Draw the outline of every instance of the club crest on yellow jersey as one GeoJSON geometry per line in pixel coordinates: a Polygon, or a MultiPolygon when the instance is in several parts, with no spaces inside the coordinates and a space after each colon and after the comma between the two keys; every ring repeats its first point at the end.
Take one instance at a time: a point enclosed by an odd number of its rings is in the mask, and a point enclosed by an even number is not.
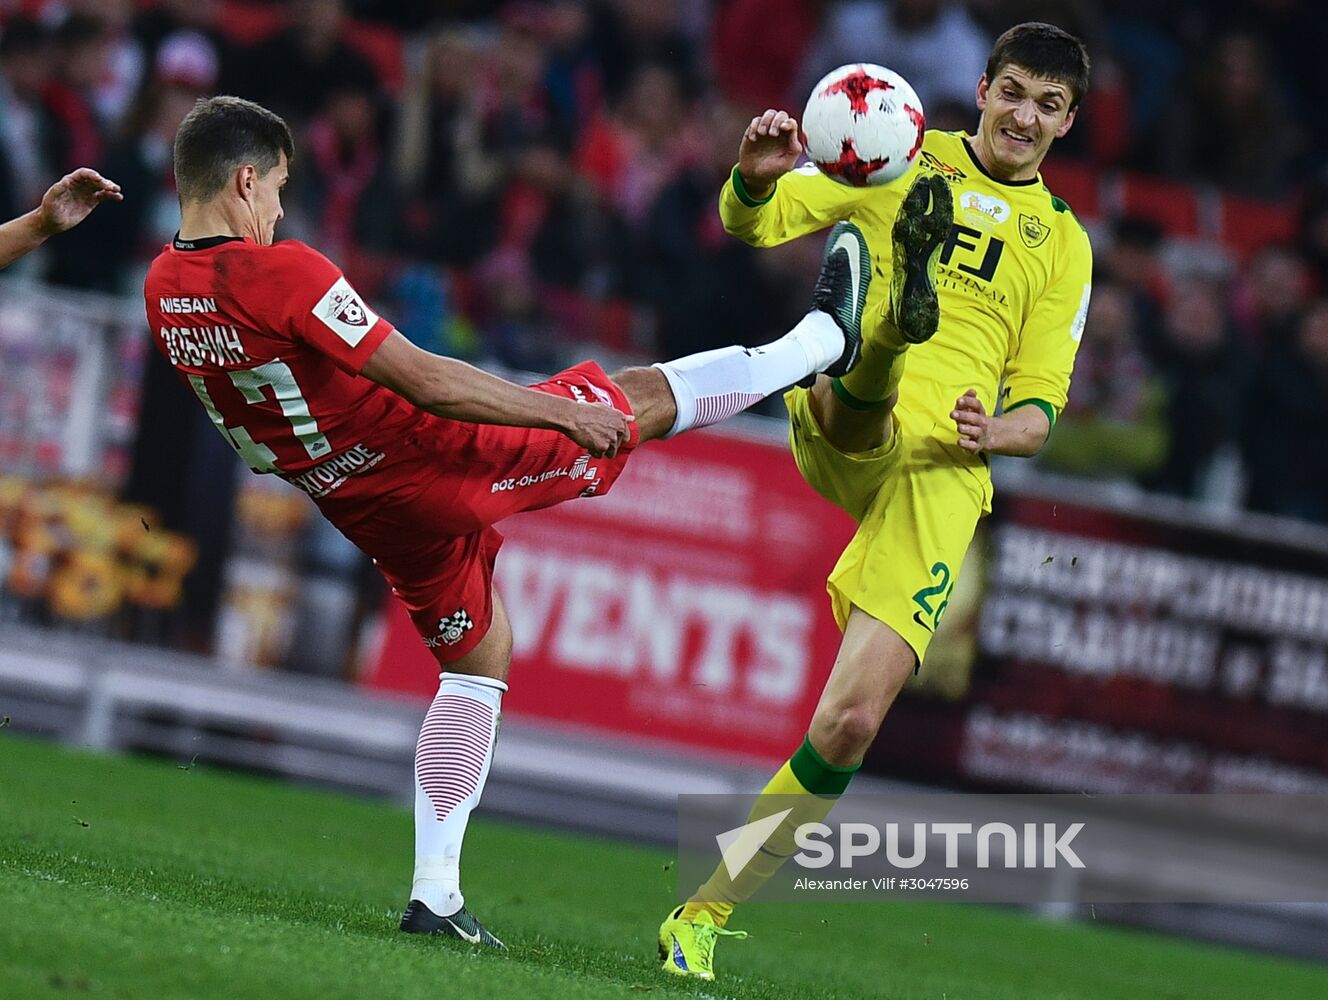
{"type": "Polygon", "coordinates": [[[1021,213],[1019,219],[1019,232],[1024,244],[1031,249],[1035,249],[1043,244],[1050,234],[1050,227],[1043,223],[1038,216],[1021,213]]]}

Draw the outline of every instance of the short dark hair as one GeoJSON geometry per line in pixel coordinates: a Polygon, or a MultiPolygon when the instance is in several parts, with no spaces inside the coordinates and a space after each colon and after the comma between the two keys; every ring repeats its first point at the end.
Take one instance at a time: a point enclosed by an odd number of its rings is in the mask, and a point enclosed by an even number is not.
{"type": "Polygon", "coordinates": [[[282,152],[290,162],[294,154],[294,144],[290,128],[280,116],[253,102],[233,96],[218,96],[198,100],[179,126],[174,143],[174,168],[178,193],[182,201],[206,201],[221,191],[234,171],[249,162],[264,176],[279,164],[282,152]]]}
{"type": "Polygon", "coordinates": [[[1088,89],[1091,64],[1086,48],[1080,39],[1054,25],[1042,22],[1025,22],[1008,29],[996,41],[987,60],[986,77],[990,84],[1005,66],[1015,65],[1039,77],[1061,81],[1068,85],[1071,91],[1070,107],[1074,108],[1082,101],[1088,89]]]}

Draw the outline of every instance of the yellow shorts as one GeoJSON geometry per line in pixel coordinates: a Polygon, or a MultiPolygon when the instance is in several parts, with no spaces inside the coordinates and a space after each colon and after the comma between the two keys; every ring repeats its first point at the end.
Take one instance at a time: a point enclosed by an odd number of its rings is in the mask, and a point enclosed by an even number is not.
{"type": "Polygon", "coordinates": [[[916,433],[892,413],[893,431],[887,444],[870,452],[848,454],[837,450],[825,439],[808,401],[808,390],[796,388],[784,395],[790,414],[790,444],[801,475],[819,494],[847,511],[860,525],[826,582],[836,619],[842,630],[853,605],[888,625],[908,642],[921,662],[947,605],[980,516],[990,510],[991,485],[949,452],[935,436],[916,433]]]}

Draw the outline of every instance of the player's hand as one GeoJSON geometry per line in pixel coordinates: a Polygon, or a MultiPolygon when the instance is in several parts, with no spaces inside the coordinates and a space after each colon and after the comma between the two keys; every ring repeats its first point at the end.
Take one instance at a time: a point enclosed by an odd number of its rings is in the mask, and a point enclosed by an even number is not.
{"type": "Polygon", "coordinates": [[[955,408],[950,414],[955,423],[960,436],[957,443],[960,447],[969,452],[975,454],[990,448],[996,418],[988,415],[975,390],[970,389],[956,401],[955,408]]]}
{"type": "Polygon", "coordinates": [[[595,403],[575,403],[573,412],[564,433],[594,457],[615,457],[620,447],[629,441],[633,416],[625,414],[607,405],[595,403]]]}
{"type": "Polygon", "coordinates": [[[763,192],[781,176],[793,168],[803,150],[797,121],[782,110],[768,109],[765,113],[752,119],[740,142],[738,168],[744,182],[753,196],[763,192]]]}
{"type": "Polygon", "coordinates": [[[93,169],[84,167],[75,170],[50,187],[44,195],[38,211],[38,226],[45,235],[52,235],[70,229],[84,220],[98,204],[104,201],[119,201],[123,199],[120,186],[105,178],[93,169]]]}

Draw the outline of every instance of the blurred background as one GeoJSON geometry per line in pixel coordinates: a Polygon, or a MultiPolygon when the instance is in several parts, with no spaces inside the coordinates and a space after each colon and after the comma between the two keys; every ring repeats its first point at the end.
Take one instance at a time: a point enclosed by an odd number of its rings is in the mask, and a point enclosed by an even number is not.
{"type": "MultiPolygon", "coordinates": [[[[140,297],[145,266],[178,227],[170,148],[177,124],[200,95],[238,93],[287,115],[298,143],[280,236],[305,240],[339,263],[377,310],[421,346],[507,372],[548,372],[589,356],[609,366],[777,337],[803,314],[821,247],[816,239],[758,252],[724,236],[714,206],[747,119],[770,106],[800,111],[812,81],[844,61],[883,62],[914,83],[934,128],[974,128],[974,88],[994,36],[1019,20],[1048,19],[1082,36],[1094,59],[1092,90],[1071,133],[1055,146],[1042,177],[1089,228],[1095,251],[1094,295],[1068,406],[1038,460],[996,463],[996,512],[981,528],[960,582],[937,579],[947,621],[925,668],[893,712],[867,765],[882,779],[974,788],[1098,791],[1328,791],[1328,373],[1328,111],[1317,86],[1328,20],[1312,0],[1145,3],[1128,0],[531,0],[527,2],[291,0],[0,0],[0,219],[26,212],[62,172],[91,164],[126,193],[0,279],[0,706],[16,728],[104,746],[195,755],[405,799],[415,727],[437,682],[430,660],[366,560],[280,480],[250,475],[149,344],[140,297]]],[[[803,486],[787,456],[777,399],[760,415],[645,450],[609,497],[511,520],[497,572],[517,636],[513,683],[489,808],[646,837],[672,806],[655,793],[754,786],[800,739],[837,643],[822,583],[852,525],[803,486]],[[588,790],[582,778],[608,745],[623,763],[588,790]]],[[[1323,915],[1267,913],[1262,937],[1231,916],[1170,918],[1173,926],[1309,953],[1323,950],[1323,915]]]]}

